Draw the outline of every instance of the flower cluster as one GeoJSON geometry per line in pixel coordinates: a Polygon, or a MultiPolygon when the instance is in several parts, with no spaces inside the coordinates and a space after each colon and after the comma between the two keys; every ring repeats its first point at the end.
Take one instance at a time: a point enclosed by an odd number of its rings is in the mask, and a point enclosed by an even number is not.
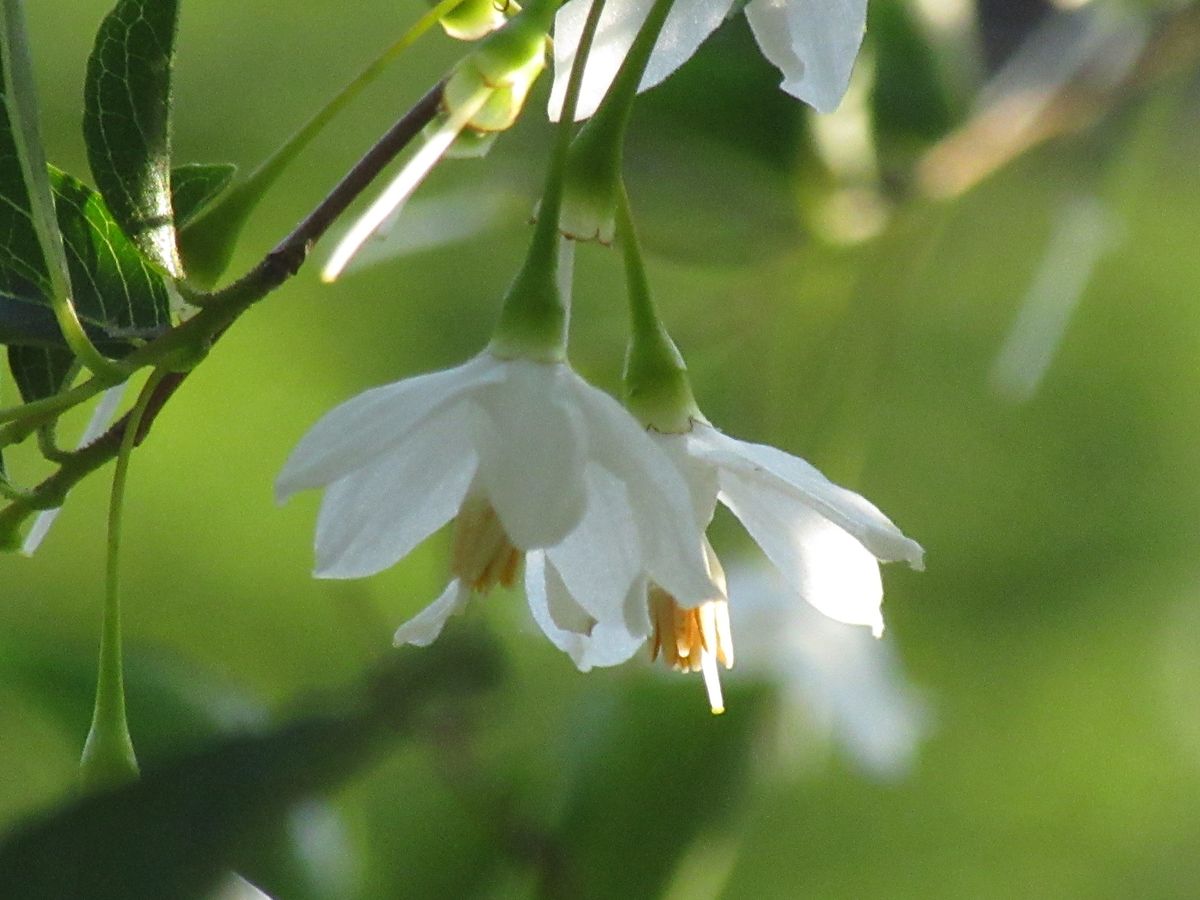
{"type": "MultiPolygon", "coordinates": [[[[439,598],[395,632],[396,644],[428,645],[473,596],[516,584],[522,565],[529,607],[542,632],[582,670],[623,663],[644,645],[676,670],[702,673],[713,712],[724,710],[718,671],[735,663],[728,588],[721,563],[705,535],[718,502],[731,509],[798,598],[837,621],[883,630],[880,562],[902,561],[921,569],[923,551],[870,502],[830,481],[805,461],[771,447],[737,440],[712,427],[696,405],[681,357],[655,312],[619,172],[624,125],[638,88],[654,84],[685,60],[732,7],[731,0],[612,0],[600,11],[585,0],[569,0],[555,24],[559,76],[551,105],[564,118],[531,250],[506,299],[494,339],[486,350],[462,366],[370,390],[327,413],[300,442],[277,481],[280,501],[301,489],[325,488],[316,531],[317,576],[356,579],[388,568],[453,519],[449,584],[439,598]],[[571,244],[557,235],[619,237],[625,254],[632,333],[625,377],[626,407],[584,382],[565,361],[571,244]],[[569,142],[574,110],[593,120],[569,142]]],[[[745,8],[764,51],[786,73],[785,88],[822,109],[835,105],[845,88],[862,33],[865,0],[812,3],[753,0],[745,8]]],[[[462,124],[484,113],[498,130],[510,126],[540,65],[548,14],[538,6],[495,33],[448,81],[446,93],[462,124]]]]}
{"type": "Polygon", "coordinates": [[[613,399],[584,382],[566,363],[501,358],[489,349],[462,366],[369,390],[332,410],[311,429],[293,452],[276,483],[280,502],[302,489],[325,488],[316,531],[316,576],[357,579],[390,567],[451,519],[455,520],[449,583],[441,597],[396,631],[396,644],[429,645],[472,595],[515,583],[524,556],[525,586],[532,615],[547,637],[583,670],[626,662],[644,642],[676,669],[703,672],[714,712],[724,709],[716,670],[734,661],[724,573],[704,533],[719,500],[737,516],[798,597],[832,618],[882,633],[880,561],[902,560],[919,569],[923,551],[866,499],[829,481],[808,463],[774,448],[732,439],[697,417],[679,434],[647,431],[613,399]]]}

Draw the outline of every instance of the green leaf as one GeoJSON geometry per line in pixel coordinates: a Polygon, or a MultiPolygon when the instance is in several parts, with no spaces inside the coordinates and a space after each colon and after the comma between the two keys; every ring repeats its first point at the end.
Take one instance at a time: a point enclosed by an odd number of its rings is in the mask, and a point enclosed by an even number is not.
{"type": "Polygon", "coordinates": [[[56,394],[68,383],[77,364],[77,359],[71,351],[62,348],[23,346],[11,346],[8,351],[9,365],[22,398],[26,403],[56,394]]]}
{"type": "MultiPolygon", "coordinates": [[[[135,644],[126,650],[126,688],[129,705],[136,718],[139,758],[149,762],[201,749],[216,739],[270,726],[269,709],[218,673],[176,653],[135,644]]],[[[86,732],[91,715],[96,675],[95,646],[91,641],[76,642],[35,629],[20,629],[0,635],[0,683],[29,700],[72,741],[86,732]]],[[[237,869],[274,896],[312,900],[329,894],[320,890],[332,880],[347,892],[350,886],[338,883],[336,867],[332,869],[320,858],[306,853],[296,839],[293,820],[288,819],[275,832],[265,832],[248,855],[238,860],[237,869]]],[[[341,824],[328,807],[307,805],[304,812],[324,812],[327,827],[341,824]]]]}
{"type": "Polygon", "coordinates": [[[112,337],[135,336],[170,324],[170,302],[163,275],[144,259],[122,231],[100,195],[70,175],[56,170],[51,173],[59,222],[67,250],[76,307],[81,315],[104,324],[112,337]]]}
{"type": "Polygon", "coordinates": [[[185,164],[174,169],[171,174],[172,202],[176,226],[181,229],[206,210],[218,196],[224,192],[233,179],[238,167],[232,164],[185,164]]]}
{"type": "Polygon", "coordinates": [[[575,748],[570,791],[556,836],[571,867],[567,875],[575,896],[584,900],[614,897],[660,897],[679,862],[697,837],[730,818],[738,801],[745,796],[744,785],[765,706],[761,692],[727,684],[728,712],[720,716],[709,715],[699,677],[644,679],[622,691],[612,704],[592,703],[581,709],[583,716],[569,732],[575,748]]]}
{"type": "MultiPolygon", "coordinates": [[[[162,275],[143,257],[115,223],[99,195],[73,177],[52,168],[50,174],[58,221],[66,251],[77,314],[91,339],[102,352],[119,356],[137,340],[150,338],[170,324],[170,298],[162,275]]],[[[44,260],[29,218],[21,204],[27,200],[19,175],[14,179],[10,168],[0,163],[0,343],[39,349],[43,352],[10,353],[10,362],[22,394],[27,400],[40,398],[67,370],[65,343],[49,303],[50,283],[44,267],[44,260]],[[46,380],[43,376],[48,370],[59,374],[46,380]]],[[[0,128],[0,155],[7,134],[0,128]]]]}
{"type": "MultiPolygon", "coordinates": [[[[170,303],[162,274],[149,264],[118,226],[100,196],[74,178],[51,167],[49,173],[58,224],[61,231],[76,312],[93,342],[105,352],[118,353],[128,348],[131,339],[151,336],[170,322],[170,303]]],[[[5,105],[0,103],[0,343],[55,348],[66,346],[49,302],[52,287],[43,252],[32,221],[30,197],[21,172],[12,128],[5,105]]],[[[16,375],[24,397],[60,378],[65,368],[61,358],[49,361],[44,354],[19,354],[14,362],[16,375]]],[[[0,91],[7,90],[0,77],[0,91]]]]}
{"type": "Polygon", "coordinates": [[[168,897],[177,900],[205,897],[224,874],[237,867],[244,854],[276,834],[282,817],[293,803],[339,784],[375,758],[391,742],[410,733],[430,716],[447,715],[440,703],[461,704],[497,680],[498,650],[491,642],[446,635],[431,650],[391,654],[386,667],[365,686],[331,699],[324,712],[307,715],[271,731],[226,738],[199,750],[146,766],[141,780],[111,791],[80,798],[11,834],[0,847],[0,896],[36,900],[81,897],[97,900],[168,897]]]}
{"type": "Polygon", "coordinates": [[[174,276],[181,275],[172,210],[170,156],[171,71],[178,15],[178,0],[120,0],[100,26],[88,65],[85,83],[84,137],[94,178],[116,221],[148,257],[174,276]]]}

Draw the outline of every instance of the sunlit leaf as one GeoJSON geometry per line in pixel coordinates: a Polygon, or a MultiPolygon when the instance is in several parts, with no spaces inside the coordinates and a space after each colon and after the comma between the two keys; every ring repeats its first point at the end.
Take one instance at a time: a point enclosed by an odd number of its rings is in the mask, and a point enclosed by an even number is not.
{"type": "MultiPolygon", "coordinates": [[[[102,351],[117,355],[129,348],[133,340],[149,338],[170,323],[169,298],[162,275],[145,260],[112,220],[99,195],[73,177],[52,169],[51,178],[59,223],[67,253],[76,310],[90,337],[102,351]]],[[[51,352],[10,353],[10,363],[26,400],[54,393],[69,367],[64,358],[62,339],[47,300],[49,287],[42,265],[42,257],[27,217],[13,204],[1,204],[0,227],[6,226],[7,243],[0,242],[0,340],[13,345],[34,345],[51,352]]]]}
{"type": "Polygon", "coordinates": [[[100,26],[88,65],[85,86],[84,134],[92,173],[116,221],[150,259],[174,275],[181,274],[172,213],[170,136],[171,76],[178,11],[178,0],[120,0],[100,26]]]}

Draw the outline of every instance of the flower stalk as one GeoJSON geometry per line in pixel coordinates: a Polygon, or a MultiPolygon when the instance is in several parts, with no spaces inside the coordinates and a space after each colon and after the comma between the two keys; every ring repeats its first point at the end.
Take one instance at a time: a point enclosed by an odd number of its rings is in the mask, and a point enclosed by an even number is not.
{"type": "Polygon", "coordinates": [[[684,360],[658,315],[651,292],[624,185],[618,183],[617,229],[623,252],[629,301],[630,335],[623,378],[626,406],[644,426],[662,433],[682,433],[688,430],[694,420],[703,418],[695,401],[684,360]]]}
{"type": "Polygon", "coordinates": [[[587,60],[604,6],[604,0],[593,0],[581,36],[577,55],[569,78],[564,105],[564,113],[557,128],[536,225],[525,262],[506,295],[491,346],[492,351],[503,357],[523,357],[545,361],[563,361],[566,357],[566,335],[569,299],[559,287],[559,230],[568,153],[571,143],[573,121],[587,60]]]}
{"type": "Polygon", "coordinates": [[[94,790],[113,786],[138,778],[139,770],[128,726],[124,689],[119,572],[119,556],[124,496],[129,465],[136,436],[159,383],[167,373],[161,369],[155,369],[146,381],[130,415],[129,425],[122,439],[113,479],[108,518],[105,594],[96,692],[92,723],[85,744],[80,764],[81,783],[85,790],[94,790]]]}

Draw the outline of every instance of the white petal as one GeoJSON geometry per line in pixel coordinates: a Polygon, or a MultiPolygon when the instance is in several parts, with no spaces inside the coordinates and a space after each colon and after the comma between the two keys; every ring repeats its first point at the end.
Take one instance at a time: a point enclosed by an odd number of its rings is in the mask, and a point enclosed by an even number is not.
{"type": "Polygon", "coordinates": [[[431,414],[473,388],[501,380],[506,364],[485,352],[458,367],[403,380],[366,391],[334,408],[315,424],[294,449],[276,481],[276,500],[281,503],[298,491],[331,483],[395,448],[431,414]]]}
{"type": "Polygon", "coordinates": [[[753,0],[746,6],[746,15],[764,55],[783,72],[782,90],[808,103],[824,114],[835,110],[845,93],[865,29],[867,0],[753,0]]]}
{"type": "Polygon", "coordinates": [[[795,591],[806,601],[826,615],[841,622],[870,626],[876,634],[882,634],[883,624],[881,609],[883,591],[877,560],[860,542],[797,498],[754,479],[723,470],[721,474],[721,499],[734,513],[795,591]]]}
{"type": "Polygon", "coordinates": [[[355,578],[370,575],[390,567],[455,515],[468,488],[476,466],[476,457],[469,445],[469,425],[467,405],[462,403],[428,420],[401,446],[328,486],[325,493],[316,525],[316,576],[324,578],[355,578]]]}
{"type": "Polygon", "coordinates": [[[623,484],[617,477],[593,462],[586,467],[587,507],[583,518],[564,540],[546,551],[550,561],[563,578],[566,588],[592,619],[618,618],[630,587],[640,568],[641,556],[638,546],[639,536],[630,506],[630,500],[623,484]]]}
{"type": "Polygon", "coordinates": [[[620,621],[595,622],[576,604],[557,570],[546,562],[544,553],[535,551],[526,557],[526,592],[532,615],[543,632],[556,647],[568,654],[581,671],[620,664],[628,660],[645,639],[630,633],[620,621]]]}
{"type": "Polygon", "coordinates": [[[475,443],[480,456],[480,476],[483,487],[514,546],[526,551],[559,543],[581,519],[585,509],[583,436],[579,412],[575,409],[567,385],[576,377],[566,365],[517,360],[508,362],[505,381],[476,391],[472,399],[485,412],[479,419],[475,443]]]}
{"type": "Polygon", "coordinates": [[[395,646],[409,644],[422,647],[430,645],[440,634],[449,617],[463,610],[470,596],[470,591],[456,579],[451,581],[442,594],[428,606],[415,616],[400,626],[395,633],[393,641],[395,646]]]}
{"type": "Polygon", "coordinates": [[[721,468],[801,498],[817,512],[855,537],[881,561],[903,560],[919,571],[923,566],[923,550],[920,545],[908,538],[876,507],[860,495],[834,484],[808,462],[772,447],[736,440],[707,425],[697,423],[689,437],[689,453],[721,468]]]}
{"type": "Polygon", "coordinates": [[[673,595],[681,605],[691,607],[710,599],[719,592],[708,579],[702,547],[704,523],[697,522],[687,483],[663,450],[654,442],[628,412],[609,396],[576,377],[574,392],[588,428],[588,451],[592,458],[624,483],[639,535],[643,570],[651,579],[673,595]]]}
{"type": "MultiPolygon", "coordinates": [[[[654,0],[608,0],[602,14],[593,45],[588,57],[576,113],[577,121],[591,116],[607,91],[652,5],[654,0]]],[[[709,34],[719,26],[733,6],[733,0],[682,0],[674,5],[659,36],[639,88],[645,90],[661,82],[690,58],[709,34]]],[[[568,0],[556,15],[554,36],[555,74],[549,105],[549,114],[552,122],[559,119],[569,76],[591,0],[568,0]]]]}

